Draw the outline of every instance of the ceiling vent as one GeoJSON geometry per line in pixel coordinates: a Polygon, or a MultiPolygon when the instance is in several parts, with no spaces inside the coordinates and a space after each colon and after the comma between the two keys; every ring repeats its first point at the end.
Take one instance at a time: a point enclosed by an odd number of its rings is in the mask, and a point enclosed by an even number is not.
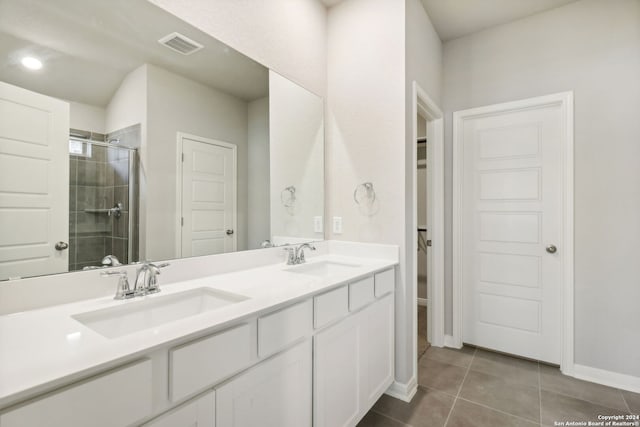
{"type": "Polygon", "coordinates": [[[203,45],[200,44],[179,33],[174,32],[158,40],[161,44],[175,51],[184,55],[189,55],[203,48],[203,45]]]}

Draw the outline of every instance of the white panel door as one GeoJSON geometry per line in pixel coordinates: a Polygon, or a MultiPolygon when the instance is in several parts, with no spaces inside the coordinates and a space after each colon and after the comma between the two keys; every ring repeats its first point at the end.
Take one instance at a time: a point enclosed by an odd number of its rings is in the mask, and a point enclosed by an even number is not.
{"type": "Polygon", "coordinates": [[[560,244],[562,233],[562,113],[559,105],[542,105],[527,109],[516,109],[465,118],[462,125],[462,151],[461,250],[463,298],[463,341],[470,344],[553,363],[560,363],[561,341],[560,333],[562,265],[559,253],[548,253],[546,247],[560,244]]]}
{"type": "Polygon", "coordinates": [[[182,220],[182,256],[192,256],[207,255],[231,252],[236,249],[236,159],[234,146],[202,138],[183,136],[182,141],[182,220]]]}
{"type": "Polygon", "coordinates": [[[69,104],[63,101],[0,82],[0,279],[57,273],[68,271],[68,250],[55,250],[56,241],[68,242],[69,170],[68,144],[69,126],[69,104]]]}
{"type": "Polygon", "coordinates": [[[190,401],[160,416],[144,425],[144,427],[215,427],[215,391],[210,391],[205,394],[190,401]]]}
{"type": "Polygon", "coordinates": [[[228,382],[216,390],[216,425],[227,427],[312,427],[312,350],[311,339],[306,341],[278,355],[263,362],[228,382]]]}

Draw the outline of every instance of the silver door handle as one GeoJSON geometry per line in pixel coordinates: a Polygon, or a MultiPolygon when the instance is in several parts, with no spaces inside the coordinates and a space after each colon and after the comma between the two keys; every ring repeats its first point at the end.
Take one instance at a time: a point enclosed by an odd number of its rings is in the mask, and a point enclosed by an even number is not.
{"type": "Polygon", "coordinates": [[[227,235],[232,235],[234,234],[234,230],[232,229],[227,229],[226,232],[227,235]]]}
{"type": "Polygon", "coordinates": [[[59,251],[65,250],[69,247],[68,243],[60,241],[55,244],[55,249],[59,251]]]}
{"type": "Polygon", "coordinates": [[[551,254],[553,254],[557,252],[557,247],[554,245],[550,245],[546,247],[546,251],[551,254]]]}

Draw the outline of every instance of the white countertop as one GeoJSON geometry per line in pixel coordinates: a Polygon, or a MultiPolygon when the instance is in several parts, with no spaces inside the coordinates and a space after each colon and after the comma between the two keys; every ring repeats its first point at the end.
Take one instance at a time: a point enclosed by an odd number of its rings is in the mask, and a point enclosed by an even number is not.
{"type": "Polygon", "coordinates": [[[317,277],[285,271],[289,267],[282,263],[175,283],[162,287],[162,274],[159,278],[162,293],[117,302],[112,296],[82,301],[14,314],[0,316],[0,409],[26,398],[123,363],[155,349],[203,332],[212,332],[234,322],[322,292],[356,278],[386,269],[397,264],[394,260],[348,256],[324,255],[308,260],[308,264],[320,262],[324,260],[359,264],[347,273],[330,277],[317,277]],[[75,320],[70,316],[103,308],[119,306],[146,299],[158,298],[171,294],[200,287],[208,287],[245,296],[249,299],[211,311],[113,339],[106,338],[75,320]]]}

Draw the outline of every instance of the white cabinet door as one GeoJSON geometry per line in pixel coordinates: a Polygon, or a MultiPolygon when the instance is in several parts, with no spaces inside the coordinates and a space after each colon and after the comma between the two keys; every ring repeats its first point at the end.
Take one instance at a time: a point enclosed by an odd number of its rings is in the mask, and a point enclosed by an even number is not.
{"type": "Polygon", "coordinates": [[[263,362],[225,384],[216,390],[216,425],[226,427],[310,427],[312,423],[312,353],[311,339],[306,341],[274,357],[263,362]]]}
{"type": "Polygon", "coordinates": [[[369,409],[392,383],[394,378],[394,294],[390,294],[365,309],[360,315],[365,332],[362,336],[361,349],[360,349],[364,363],[364,382],[362,386],[362,405],[365,410],[369,409]]]}
{"type": "Polygon", "coordinates": [[[361,346],[363,330],[360,313],[348,317],[337,324],[317,334],[315,338],[314,355],[314,427],[342,427],[355,425],[361,412],[361,388],[364,372],[361,354],[361,346]]]}
{"type": "Polygon", "coordinates": [[[393,382],[394,374],[394,294],[391,293],[335,325],[317,334],[315,338],[314,355],[314,427],[337,427],[354,426],[393,382]]]}
{"type": "Polygon", "coordinates": [[[186,403],[155,419],[143,426],[145,427],[215,427],[215,392],[211,391],[186,403]]]}

